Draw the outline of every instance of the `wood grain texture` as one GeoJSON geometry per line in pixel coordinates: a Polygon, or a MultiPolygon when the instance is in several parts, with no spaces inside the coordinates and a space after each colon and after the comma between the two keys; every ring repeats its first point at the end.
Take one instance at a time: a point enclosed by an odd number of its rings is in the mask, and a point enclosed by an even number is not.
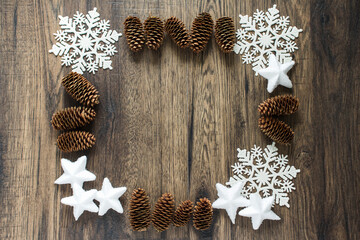
{"type": "Polygon", "coordinates": [[[358,192],[360,180],[359,146],[360,126],[359,113],[360,93],[360,56],[358,40],[360,36],[360,2],[356,0],[344,0],[234,1],[144,0],[122,1],[2,0],[0,6],[0,106],[1,110],[0,121],[0,239],[359,239],[360,196],[358,192]],[[292,25],[304,29],[297,41],[299,49],[293,55],[296,65],[289,73],[295,87],[291,90],[279,88],[271,95],[266,92],[266,81],[256,76],[249,65],[243,65],[240,55],[220,53],[213,37],[205,52],[198,55],[180,49],[167,37],[158,52],[148,50],[135,54],[129,50],[124,36],[116,45],[119,53],[112,57],[114,70],[100,70],[96,75],[84,74],[99,89],[101,104],[96,107],[97,117],[89,129],[97,138],[96,146],[89,151],[67,154],[60,153],[55,144],[59,133],[51,128],[50,119],[55,111],[75,104],[65,92],[59,80],[72,69],[60,66],[60,58],[47,53],[55,41],[52,34],[58,30],[58,15],[71,16],[78,10],[84,13],[97,7],[102,17],[110,20],[112,28],[123,32],[123,22],[129,14],[144,20],[150,15],[166,18],[175,16],[183,20],[188,28],[197,14],[206,10],[216,19],[223,16],[232,16],[238,29],[238,14],[252,14],[257,8],[266,10],[275,3],[282,15],[289,15],[292,25]],[[238,217],[235,225],[231,225],[225,211],[214,210],[214,222],[210,229],[204,232],[196,231],[191,225],[181,228],[172,227],[159,235],[152,227],[147,232],[137,233],[131,232],[128,217],[128,203],[133,188],[142,187],[148,191],[153,206],[162,193],[169,192],[175,195],[176,205],[187,198],[194,202],[201,197],[208,197],[212,202],[217,198],[215,184],[226,182],[231,174],[231,166],[236,160],[236,147],[250,148],[255,144],[262,146],[271,143],[257,127],[257,105],[267,98],[282,93],[292,93],[300,99],[300,108],[297,114],[286,119],[296,133],[291,147],[279,146],[279,152],[289,155],[289,163],[302,170],[295,181],[296,191],[290,194],[291,209],[275,207],[275,211],[283,219],[278,222],[266,220],[258,231],[252,231],[250,219],[238,217]],[[84,185],[85,189],[100,188],[104,177],[108,177],[114,186],[127,186],[128,190],[121,199],[126,213],[121,215],[111,211],[102,217],[86,212],[75,223],[71,208],[60,204],[61,198],[71,195],[70,185],[56,186],[52,183],[61,173],[60,158],[65,157],[74,160],[83,154],[88,156],[88,169],[97,175],[96,181],[84,185]]]}

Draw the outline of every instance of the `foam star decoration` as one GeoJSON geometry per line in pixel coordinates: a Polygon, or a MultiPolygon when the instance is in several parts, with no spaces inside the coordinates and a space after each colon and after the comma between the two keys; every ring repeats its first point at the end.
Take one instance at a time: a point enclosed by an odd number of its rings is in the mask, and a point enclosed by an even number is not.
{"type": "Polygon", "coordinates": [[[71,184],[72,189],[76,185],[82,187],[84,182],[96,180],[96,176],[94,174],[89,171],[85,169],[87,160],[87,156],[83,156],[79,158],[78,158],[76,162],[71,162],[71,161],[64,158],[61,159],[61,165],[63,169],[64,173],[55,181],[55,184],[71,184]]]}
{"type": "Polygon", "coordinates": [[[265,198],[262,199],[258,192],[250,195],[250,205],[246,208],[240,211],[239,214],[240,216],[251,217],[253,229],[256,230],[259,228],[263,221],[264,220],[268,219],[269,220],[280,220],[280,217],[275,214],[271,209],[274,201],[274,197],[273,196],[265,198]]]}
{"type": "Polygon", "coordinates": [[[245,207],[250,205],[249,200],[241,196],[241,192],[244,185],[244,183],[239,181],[234,185],[232,187],[228,188],[223,185],[219,183],[216,184],[216,186],[218,193],[219,198],[212,204],[213,208],[220,209],[225,209],[233,224],[235,224],[235,220],[238,207],[245,207]]]}
{"type": "Polygon", "coordinates": [[[113,209],[119,213],[123,213],[123,209],[119,199],[125,192],[128,189],[125,187],[113,188],[108,178],[105,178],[103,182],[102,188],[101,191],[98,191],[95,199],[100,202],[99,210],[98,215],[103,216],[109,209],[113,209]]]}
{"type": "Polygon", "coordinates": [[[292,68],[295,63],[294,61],[287,62],[283,64],[279,63],[277,59],[274,54],[271,53],[269,57],[269,64],[267,68],[258,70],[258,73],[265,78],[268,79],[267,91],[270,93],[279,85],[281,85],[288,88],[292,88],[292,83],[288,76],[287,77],[287,72],[292,68]]]}
{"type": "Polygon", "coordinates": [[[73,190],[73,196],[68,197],[64,198],[61,199],[61,203],[65,204],[66,205],[73,206],[73,213],[76,221],[81,216],[84,211],[94,212],[94,213],[98,212],[98,208],[94,202],[93,201],[96,195],[97,191],[97,190],[93,189],[88,191],[83,190],[79,185],[74,185],[73,190]]]}

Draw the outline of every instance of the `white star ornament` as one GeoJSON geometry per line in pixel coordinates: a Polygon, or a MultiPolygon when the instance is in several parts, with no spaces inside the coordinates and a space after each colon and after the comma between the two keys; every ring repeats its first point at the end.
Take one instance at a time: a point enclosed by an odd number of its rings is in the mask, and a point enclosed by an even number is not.
{"type": "Polygon", "coordinates": [[[245,207],[249,205],[249,200],[240,195],[244,184],[244,183],[240,181],[233,185],[232,187],[228,188],[223,185],[219,183],[216,184],[216,186],[218,193],[219,198],[212,204],[213,208],[220,209],[225,209],[233,224],[235,224],[235,220],[238,207],[245,207]]]}
{"type": "Polygon", "coordinates": [[[108,178],[105,178],[103,182],[102,188],[100,192],[99,190],[96,195],[96,200],[100,203],[98,215],[103,216],[109,209],[113,209],[119,213],[123,213],[123,209],[119,199],[125,192],[128,189],[125,187],[113,188],[108,178]]]}
{"type": "Polygon", "coordinates": [[[76,185],[82,187],[84,182],[96,180],[96,176],[92,173],[89,171],[85,169],[87,160],[87,156],[83,156],[79,158],[74,163],[69,160],[62,158],[61,161],[61,165],[63,169],[64,173],[53,183],[58,184],[71,184],[72,189],[76,185]]]}
{"type": "Polygon", "coordinates": [[[272,205],[274,201],[274,197],[273,196],[265,198],[262,199],[258,192],[250,195],[250,205],[246,208],[240,211],[239,214],[240,216],[249,217],[251,218],[252,222],[253,229],[256,230],[259,228],[263,221],[264,220],[268,219],[269,220],[280,220],[280,217],[275,214],[271,209],[272,205]]]}
{"type": "Polygon", "coordinates": [[[66,205],[73,206],[73,213],[76,221],[81,216],[84,211],[94,212],[98,212],[98,208],[94,202],[93,201],[96,195],[97,190],[93,189],[88,191],[83,190],[79,185],[74,185],[73,190],[73,196],[68,197],[64,198],[61,199],[61,203],[65,204],[66,205]]]}
{"type": "Polygon", "coordinates": [[[269,57],[269,64],[267,68],[262,69],[258,70],[258,73],[262,76],[268,80],[267,90],[270,94],[278,85],[281,85],[288,88],[292,88],[292,83],[288,76],[287,77],[287,72],[292,68],[295,63],[296,62],[292,61],[282,64],[278,61],[275,55],[271,53],[269,57]]]}

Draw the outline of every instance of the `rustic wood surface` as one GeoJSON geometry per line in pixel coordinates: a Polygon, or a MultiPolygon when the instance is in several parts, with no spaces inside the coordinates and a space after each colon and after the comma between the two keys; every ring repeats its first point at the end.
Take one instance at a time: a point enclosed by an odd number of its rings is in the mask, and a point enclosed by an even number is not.
{"type": "Polygon", "coordinates": [[[0,239],[266,239],[360,239],[359,204],[359,144],[360,126],[359,113],[360,69],[359,65],[360,5],[359,0],[300,0],[278,1],[229,0],[215,1],[128,0],[94,1],[2,0],[0,6],[0,80],[0,158],[0,239]],[[290,16],[291,24],[304,30],[296,41],[300,49],[293,54],[296,64],[290,73],[295,88],[290,90],[279,87],[272,95],[266,92],[266,81],[254,75],[250,65],[242,64],[241,55],[221,53],[213,38],[205,52],[197,55],[188,50],[181,50],[167,37],[158,52],[148,50],[135,54],[128,49],[125,37],[120,38],[116,45],[119,52],[113,58],[113,70],[100,70],[96,75],[84,74],[99,90],[101,103],[97,108],[97,117],[89,129],[97,138],[96,146],[89,151],[70,154],[62,154],[55,145],[58,132],[51,128],[50,118],[56,110],[75,104],[65,92],[60,81],[72,68],[61,67],[61,59],[47,52],[55,41],[52,34],[58,30],[58,15],[71,16],[78,10],[84,13],[96,7],[103,18],[109,19],[113,29],[123,32],[123,22],[128,15],[139,16],[143,21],[151,14],[165,19],[174,15],[183,20],[188,28],[198,12],[208,11],[215,18],[226,16],[233,17],[238,28],[239,13],[251,15],[257,8],[266,10],[276,3],[281,14],[290,16]],[[206,195],[212,202],[217,198],[215,184],[226,182],[231,174],[231,165],[236,161],[237,147],[250,149],[255,143],[263,147],[272,142],[259,131],[257,105],[264,100],[280,93],[292,93],[300,98],[301,106],[297,115],[286,118],[297,134],[291,146],[280,146],[278,152],[289,155],[289,163],[302,170],[295,181],[296,191],[290,194],[291,209],[276,206],[274,211],[281,217],[281,221],[265,221],[258,231],[252,230],[250,219],[239,217],[233,226],[224,211],[215,210],[213,225],[205,232],[196,231],[191,225],[181,228],[172,227],[161,234],[150,228],[147,232],[135,233],[129,228],[128,207],[131,190],[139,186],[146,189],[153,205],[158,197],[165,192],[173,193],[177,204],[186,199],[194,201],[206,195]],[[103,177],[108,177],[114,186],[127,186],[128,190],[121,199],[126,213],[121,215],[111,211],[102,217],[86,212],[75,223],[71,208],[60,204],[61,198],[71,195],[70,185],[54,186],[53,181],[62,174],[60,159],[64,157],[74,160],[84,154],[88,156],[88,169],[97,175],[96,181],[84,184],[86,189],[101,188],[103,177]]]}

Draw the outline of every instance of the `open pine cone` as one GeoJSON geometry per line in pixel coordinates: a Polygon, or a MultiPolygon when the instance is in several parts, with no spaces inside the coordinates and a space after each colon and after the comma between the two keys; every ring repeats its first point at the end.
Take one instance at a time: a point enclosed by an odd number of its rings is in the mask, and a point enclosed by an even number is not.
{"type": "Polygon", "coordinates": [[[202,13],[196,17],[192,24],[191,35],[191,49],[196,53],[198,53],[204,50],[207,44],[211,37],[213,31],[214,23],[210,14],[205,12],[203,13],[202,13]]]}
{"type": "Polygon", "coordinates": [[[201,198],[197,203],[194,209],[193,214],[193,223],[194,227],[198,230],[204,230],[208,229],[211,225],[213,216],[213,210],[211,202],[206,198],[201,198]]]}
{"type": "Polygon", "coordinates": [[[58,148],[64,152],[72,152],[76,151],[85,150],[92,147],[95,143],[96,140],[94,135],[88,132],[82,131],[72,131],[61,134],[58,138],[57,141],[58,148]]]}
{"type": "Polygon", "coordinates": [[[289,95],[280,95],[268,99],[259,105],[258,110],[261,114],[270,116],[273,115],[289,115],[295,113],[298,109],[299,105],[299,101],[296,97],[289,95]]]}
{"type": "Polygon", "coordinates": [[[276,142],[284,144],[288,144],[293,138],[294,137],[294,133],[291,128],[287,124],[282,121],[281,121],[276,118],[269,116],[261,116],[259,119],[259,127],[262,131],[266,135],[271,139],[276,142]]]}
{"type": "Polygon", "coordinates": [[[187,201],[183,201],[178,207],[174,214],[173,219],[173,223],[175,226],[180,227],[186,225],[189,221],[191,217],[193,210],[193,203],[189,200],[185,200],[187,201]]]}
{"type": "Polygon", "coordinates": [[[66,90],[75,100],[84,105],[92,107],[97,104],[99,104],[99,97],[98,92],[94,86],[84,77],[82,75],[75,72],[72,72],[62,79],[62,83],[66,90]]]}
{"type": "Polygon", "coordinates": [[[151,220],[151,212],[149,198],[146,193],[144,189],[138,188],[133,191],[132,196],[130,202],[130,224],[133,230],[136,231],[146,231],[146,230],[150,224],[151,220]]]}
{"type": "Polygon", "coordinates": [[[162,20],[160,18],[156,17],[149,17],[149,18],[145,20],[144,24],[145,32],[147,38],[146,43],[147,47],[152,50],[157,50],[161,45],[163,41],[164,37],[164,24],[162,20]]]}
{"type": "Polygon", "coordinates": [[[223,52],[227,53],[232,52],[234,47],[235,41],[235,27],[233,19],[229,17],[222,17],[217,20],[215,26],[215,38],[218,45],[223,52]]]}
{"type": "Polygon", "coordinates": [[[96,115],[96,113],[93,109],[85,107],[69,107],[71,108],[66,108],[62,110],[60,110],[53,114],[51,122],[52,126],[57,130],[67,130],[74,129],[80,127],[82,127],[88,124],[92,121],[93,121],[96,115]]]}
{"type": "Polygon", "coordinates": [[[165,30],[177,45],[181,48],[186,48],[189,44],[190,41],[188,32],[185,27],[184,23],[182,21],[175,17],[171,17],[165,21],[165,30]]]}
{"type": "Polygon", "coordinates": [[[125,29],[125,36],[126,36],[129,47],[133,52],[137,52],[142,50],[145,42],[145,39],[143,26],[139,18],[137,17],[130,16],[125,19],[124,23],[125,29]]]}
{"type": "Polygon", "coordinates": [[[161,232],[169,228],[169,227],[171,223],[174,212],[174,198],[171,194],[167,193],[164,193],[158,200],[155,206],[155,211],[154,209],[153,215],[152,222],[155,228],[158,232],[161,232]]]}

